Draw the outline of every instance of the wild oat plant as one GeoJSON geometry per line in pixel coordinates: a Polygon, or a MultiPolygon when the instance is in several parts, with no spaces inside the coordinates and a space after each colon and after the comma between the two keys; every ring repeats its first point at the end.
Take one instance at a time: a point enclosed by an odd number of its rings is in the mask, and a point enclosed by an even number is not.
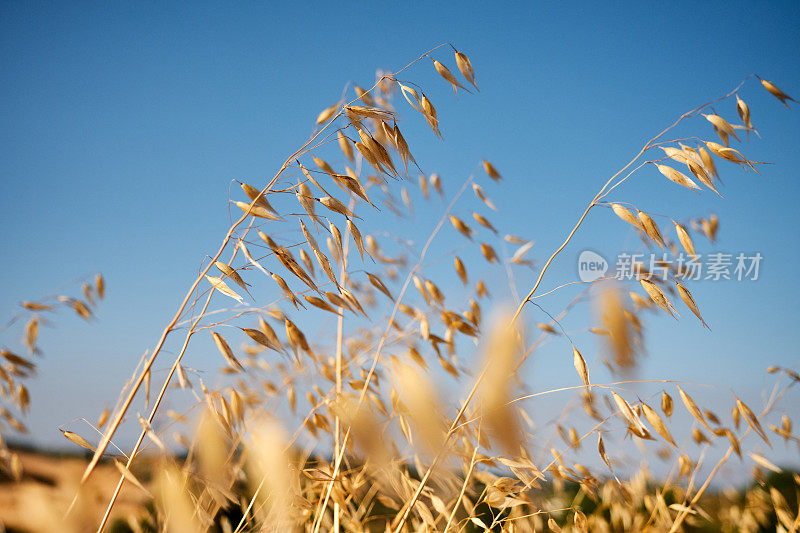
{"type": "MultiPolygon", "coordinates": [[[[380,72],[369,88],[355,87],[318,115],[314,132],[267,181],[239,182],[229,205],[234,219],[217,249],[210,254],[157,342],[144,356],[113,411],[105,410],[96,424],[100,438],[64,430],[64,436],[94,453],[66,499],[30,496],[38,520],[30,529],[87,531],[108,529],[142,531],[584,531],[797,531],[800,477],[783,471],[756,450],[783,441],[794,448],[799,442],[789,419],[774,410],[799,377],[793,370],[772,367],[776,385],[765,405],[749,406],[732,394],[728,416],[717,415],[693,400],[690,386],[662,380],[636,382],[652,389],[645,401],[631,394],[624,382],[643,349],[643,313],[662,313],[707,323],[688,287],[686,272],[672,263],[667,278],[652,276],[643,264],[634,265],[635,279],[568,284],[542,291],[545,275],[593,210],[622,219],[645,243],[669,255],[696,255],[695,241],[716,238],[718,218],[648,212],[647,197],[635,205],[614,200],[621,186],[639,174],[656,171],[690,193],[718,194],[719,170],[758,173],[761,165],[731,143],[757,136],[743,94],[758,83],[788,108],[794,100],[769,81],[750,76],[726,94],[679,116],[602,184],[557,248],[537,267],[529,257],[535,237],[501,233],[492,222],[492,189],[522,187],[485,159],[442,205],[427,200],[446,194],[442,178],[419,165],[397,122],[400,115],[427,122],[436,143],[442,140],[436,106],[411,78],[413,71],[431,65],[458,96],[478,97],[478,80],[467,55],[444,43],[392,73],[380,72]],[[519,378],[522,366],[545,342],[559,346],[575,366],[558,390],[529,390],[519,378]],[[427,236],[375,231],[386,210],[405,216],[415,209],[436,211],[440,219],[427,236]],[[602,350],[572,345],[560,322],[573,308],[594,301],[596,322],[584,325],[601,340],[602,350]],[[735,455],[753,472],[754,483],[743,492],[709,490],[717,472],[735,455]],[[214,385],[191,370],[190,346],[202,352],[215,345],[223,368],[214,385]],[[582,409],[534,414],[527,400],[551,394],[574,395],[582,409]],[[130,451],[117,448],[113,439],[124,423],[138,427],[138,440],[130,451]],[[506,295],[470,273],[487,269],[509,282],[506,295]],[[516,296],[514,270],[539,272],[523,297],[516,296]],[[565,310],[548,309],[546,295],[571,290],[575,297],[565,310]],[[593,366],[606,366],[621,381],[600,384],[592,380],[593,366]],[[168,395],[182,396],[188,408],[182,413],[162,409],[168,395]],[[654,476],[647,465],[656,457],[674,464],[665,476],[654,476]],[[137,505],[118,508],[122,487],[139,495],[137,505]],[[114,482],[101,489],[91,483],[103,468],[114,482]],[[678,126],[695,128],[697,137],[670,138],[678,126]],[[493,301],[516,301],[516,309],[491,305],[493,301]],[[452,261],[453,271],[430,266],[452,261]],[[168,373],[152,374],[157,360],[168,373]],[[450,253],[447,239],[463,241],[450,253]],[[550,319],[533,325],[525,322],[536,316],[550,319]],[[715,463],[709,458],[714,450],[725,450],[715,463]],[[177,355],[167,362],[166,345],[177,355]],[[421,249],[403,244],[425,241],[421,249]]],[[[24,413],[30,400],[22,380],[33,370],[39,316],[51,309],[47,302],[28,302],[27,356],[2,350],[3,419],[15,431],[25,430],[16,412],[24,413]]],[[[100,276],[93,285],[84,284],[84,299],[61,299],[86,319],[104,287],[100,276]]],[[[25,474],[16,453],[4,449],[5,466],[16,480],[25,474]]]]}

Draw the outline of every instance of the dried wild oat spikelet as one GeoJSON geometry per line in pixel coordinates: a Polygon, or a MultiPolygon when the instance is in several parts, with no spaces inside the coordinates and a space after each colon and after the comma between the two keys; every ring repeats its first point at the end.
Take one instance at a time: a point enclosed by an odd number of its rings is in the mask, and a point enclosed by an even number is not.
{"type": "Polygon", "coordinates": [[[364,246],[362,237],[361,233],[352,221],[348,219],[347,222],[347,227],[349,232],[353,238],[360,255],[362,263],[364,259],[364,246]]]}
{"type": "Polygon", "coordinates": [[[352,105],[345,108],[347,112],[355,115],[387,121],[394,121],[394,113],[390,110],[373,107],[360,106],[356,105],[352,105]]]}
{"type": "Polygon", "coordinates": [[[435,173],[432,173],[429,179],[431,185],[441,197],[444,195],[441,179],[439,175],[435,173]]]}
{"type": "Polygon", "coordinates": [[[466,269],[463,262],[457,255],[454,259],[454,267],[460,279],[465,286],[468,282],[468,279],[466,269]]]}
{"type": "Polygon", "coordinates": [[[676,222],[675,224],[676,232],[678,236],[680,242],[686,252],[692,257],[696,258],[697,256],[693,243],[686,229],[681,225],[676,222]]]}
{"type": "Polygon", "coordinates": [[[736,96],[737,102],[737,111],[745,127],[748,131],[753,129],[750,116],[750,111],[748,105],[741,99],[737,92],[736,96]]]}
{"type": "Polygon", "coordinates": [[[392,376],[400,401],[407,412],[420,439],[420,443],[430,450],[438,450],[444,441],[444,428],[441,422],[440,411],[440,404],[436,389],[426,376],[412,367],[398,363],[393,370],[392,376]]]}
{"type": "Polygon", "coordinates": [[[722,197],[722,194],[718,191],[716,186],[709,176],[702,164],[692,159],[686,159],[686,165],[691,173],[704,185],[722,197]]]}
{"type": "Polygon", "coordinates": [[[675,281],[680,295],[684,302],[687,306],[697,317],[706,328],[710,329],[708,325],[706,324],[699,311],[699,309],[692,296],[690,292],[682,285],[679,282],[675,281]]]}
{"type": "Polygon", "coordinates": [[[319,114],[316,120],[316,124],[321,124],[328,121],[337,111],[339,107],[339,102],[326,108],[321,112],[319,114]]]}
{"type": "Polygon", "coordinates": [[[455,57],[458,68],[464,78],[475,87],[476,90],[478,90],[475,80],[475,76],[473,68],[469,59],[466,55],[458,51],[455,52],[455,57]]]}
{"type": "Polygon", "coordinates": [[[100,299],[103,299],[105,294],[105,282],[104,278],[102,274],[98,273],[95,277],[95,289],[100,299]]]}
{"type": "Polygon", "coordinates": [[[650,308],[653,304],[652,300],[647,300],[637,293],[632,291],[628,293],[632,301],[637,307],[642,308],[650,308]]]}
{"type": "Polygon", "coordinates": [[[760,82],[765,89],[778,99],[788,108],[790,106],[786,103],[786,99],[787,100],[798,102],[789,96],[771,82],[770,82],[759,77],[760,82]]]}
{"type": "Polygon", "coordinates": [[[754,453],[749,453],[750,456],[759,466],[777,473],[781,473],[783,471],[780,468],[760,454],[754,453]]]}
{"type": "Polygon", "coordinates": [[[658,227],[651,217],[642,211],[637,211],[638,217],[641,223],[641,226],[650,239],[663,249],[666,247],[658,227]]]}
{"type": "Polygon", "coordinates": [[[661,408],[665,415],[669,418],[671,418],[673,410],[673,402],[672,398],[669,394],[664,391],[661,397],[661,408]]]}
{"type": "Polygon", "coordinates": [[[660,172],[670,180],[691,190],[699,190],[700,188],[697,184],[685,175],[669,166],[656,164],[656,166],[660,172]]]}
{"type": "Polygon", "coordinates": [[[234,203],[247,215],[274,221],[279,221],[284,220],[272,211],[260,205],[256,204],[251,205],[251,204],[245,202],[235,201],[234,203]]]}
{"type": "Polygon", "coordinates": [[[678,391],[685,406],[687,410],[691,415],[707,429],[712,432],[712,430],[705,419],[701,412],[699,408],[692,398],[686,393],[683,390],[680,386],[677,386],[678,391]]]}
{"type": "Polygon", "coordinates": [[[240,303],[244,302],[243,298],[229,287],[221,278],[207,275],[205,277],[213,287],[214,289],[227,296],[238,301],[240,303]]]}
{"type": "Polygon", "coordinates": [[[318,199],[319,202],[332,211],[347,217],[354,217],[353,212],[339,200],[332,197],[326,196],[318,199]]]}
{"type": "Polygon", "coordinates": [[[65,437],[80,446],[90,450],[94,452],[95,449],[88,441],[76,433],[67,430],[59,429],[65,437]]]}
{"type": "Polygon", "coordinates": [[[700,430],[696,427],[693,427],[692,432],[692,436],[695,443],[699,445],[705,443],[710,443],[710,441],[706,435],[700,430]]]}
{"type": "Polygon", "coordinates": [[[102,429],[108,421],[110,414],[109,408],[105,408],[102,412],[99,417],[96,425],[97,425],[98,429],[102,429]]]}
{"type": "Polygon", "coordinates": [[[522,432],[516,412],[509,403],[515,369],[520,357],[517,335],[509,316],[499,316],[489,334],[484,356],[486,363],[487,373],[481,389],[482,407],[486,416],[486,422],[504,449],[515,454],[522,442],[522,432]]]}
{"type": "Polygon", "coordinates": [[[300,254],[301,260],[305,269],[309,272],[311,277],[314,278],[316,274],[315,273],[315,268],[313,263],[308,253],[304,249],[300,249],[300,254]]]}
{"type": "Polygon", "coordinates": [[[698,150],[703,166],[707,172],[709,174],[713,177],[719,178],[713,159],[706,149],[703,147],[699,147],[698,150]]]}
{"type": "Polygon", "coordinates": [[[715,155],[731,162],[741,165],[747,165],[757,173],[759,173],[752,162],[748,160],[737,150],[708,141],[710,142],[705,142],[708,149],[715,155]]]}
{"type": "Polygon", "coordinates": [[[367,273],[369,279],[371,284],[380,291],[387,296],[390,300],[395,301],[388,289],[380,279],[379,277],[371,273],[367,273]]]}
{"type": "Polygon", "coordinates": [[[481,215],[477,213],[473,212],[473,218],[480,224],[490,230],[496,234],[497,230],[493,226],[486,218],[481,215]]]}
{"type": "Polygon", "coordinates": [[[501,178],[500,174],[493,165],[489,161],[484,159],[482,162],[485,171],[487,175],[495,181],[499,181],[501,178]]]}
{"type": "Polygon", "coordinates": [[[439,128],[439,124],[436,109],[424,93],[423,93],[420,99],[420,105],[422,110],[429,125],[436,135],[437,137],[442,138],[439,128]]]}
{"type": "Polygon", "coordinates": [[[247,291],[248,284],[244,282],[238,272],[230,266],[220,261],[215,261],[214,264],[216,268],[226,276],[231,279],[244,290],[247,291]]]}
{"type": "Polygon", "coordinates": [[[648,421],[658,434],[673,446],[677,448],[677,446],[673,438],[667,428],[666,425],[657,412],[644,402],[642,402],[641,405],[643,413],[648,421]]]}
{"type": "Polygon", "coordinates": [[[256,188],[248,184],[243,182],[239,182],[242,189],[251,201],[255,201],[257,205],[261,206],[270,211],[277,217],[278,216],[275,210],[266,198],[265,194],[262,194],[262,192],[256,188]]]}
{"type": "Polygon", "coordinates": [[[24,337],[25,344],[31,353],[37,353],[36,342],[38,337],[39,331],[39,320],[37,316],[33,316],[26,325],[25,330],[25,339],[24,337]]]}
{"type": "Polygon", "coordinates": [[[608,289],[601,294],[600,303],[600,315],[604,326],[604,330],[608,332],[608,343],[614,355],[614,360],[617,365],[623,368],[632,367],[635,363],[634,356],[636,344],[635,329],[631,319],[631,315],[626,308],[618,290],[608,289]]]}
{"type": "Polygon", "coordinates": [[[479,297],[488,297],[489,295],[488,289],[487,289],[483,280],[479,280],[476,285],[476,292],[479,297]]]}
{"type": "Polygon", "coordinates": [[[411,105],[421,113],[425,114],[424,113],[421,108],[421,103],[420,98],[416,90],[403,84],[399,82],[396,82],[400,88],[403,96],[408,102],[411,105]]]}
{"type": "Polygon", "coordinates": [[[328,303],[320,298],[312,295],[303,295],[303,298],[310,304],[318,308],[329,312],[335,314],[340,314],[337,310],[328,303]]]}
{"type": "Polygon", "coordinates": [[[702,114],[712,125],[722,131],[726,134],[734,137],[737,141],[741,141],[736,134],[734,128],[724,119],[718,115],[714,114],[702,114]]]}
{"type": "Polygon", "coordinates": [[[575,368],[584,385],[588,388],[590,384],[588,371],[586,363],[583,357],[577,349],[573,345],[573,360],[575,368]]]}
{"type": "Polygon", "coordinates": [[[520,264],[530,264],[532,261],[524,259],[524,258],[531,249],[534,244],[534,241],[528,241],[519,247],[515,252],[510,260],[511,263],[520,264]]]}
{"type": "Polygon", "coordinates": [[[612,397],[624,419],[628,422],[629,427],[634,434],[643,438],[647,433],[643,424],[626,400],[625,400],[615,392],[612,391],[612,397]]]}
{"type": "Polygon", "coordinates": [[[546,333],[552,334],[554,335],[558,335],[558,333],[555,329],[551,324],[539,323],[536,326],[546,333]]]}
{"type": "Polygon", "coordinates": [[[219,334],[211,330],[212,337],[217,347],[230,367],[235,370],[239,371],[243,370],[242,365],[234,355],[227,341],[219,334]]]}
{"type": "Polygon", "coordinates": [[[48,310],[52,309],[52,306],[36,302],[24,301],[20,304],[26,309],[36,311],[48,310]]]}
{"type": "Polygon", "coordinates": [[[343,154],[348,160],[353,161],[354,159],[354,155],[352,146],[352,142],[346,137],[342,131],[337,132],[337,139],[341,150],[343,154]]]}
{"type": "Polygon", "coordinates": [[[672,316],[675,317],[674,308],[669,300],[661,289],[654,283],[648,280],[640,279],[640,283],[653,301],[657,305],[672,316]]]}
{"type": "Polygon", "coordinates": [[[737,407],[744,417],[745,420],[752,429],[771,447],[771,445],[755,413],[743,402],[737,397],[735,397],[737,407]]]}
{"type": "Polygon", "coordinates": [[[618,217],[632,225],[638,229],[643,229],[641,221],[635,216],[626,208],[619,204],[613,203],[612,202],[611,207],[614,212],[618,217]]]}
{"type": "Polygon", "coordinates": [[[490,245],[483,243],[480,244],[482,254],[486,260],[492,263],[498,262],[499,260],[497,255],[493,248],[490,245]]]}
{"type": "Polygon", "coordinates": [[[453,90],[457,95],[457,89],[460,88],[464,89],[464,87],[453,75],[448,68],[437,60],[433,59],[434,66],[439,74],[447,81],[453,86],[453,90]]]}
{"type": "Polygon", "coordinates": [[[460,219],[454,216],[450,215],[449,219],[454,228],[467,238],[472,239],[471,235],[474,231],[460,219]]]}
{"type": "Polygon", "coordinates": [[[482,200],[487,207],[494,211],[498,211],[496,207],[492,201],[488,196],[480,185],[473,183],[472,185],[474,193],[482,200]]]}

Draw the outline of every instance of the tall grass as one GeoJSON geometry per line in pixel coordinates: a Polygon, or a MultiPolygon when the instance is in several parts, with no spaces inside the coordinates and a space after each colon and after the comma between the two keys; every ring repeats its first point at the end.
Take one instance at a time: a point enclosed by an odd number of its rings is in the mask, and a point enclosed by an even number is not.
{"type": "MultiPolygon", "coordinates": [[[[532,239],[496,229],[492,190],[522,187],[487,160],[476,160],[476,172],[461,183],[447,183],[418,164],[397,122],[400,115],[426,122],[435,137],[442,138],[435,105],[411,77],[417,69],[433,67],[456,94],[479,98],[478,79],[467,56],[443,43],[393,73],[380,73],[369,88],[357,87],[319,114],[315,131],[266,182],[241,183],[229,206],[235,215],[217,250],[208,256],[161,335],[136,370],[113,412],[102,414],[103,436],[96,445],[75,432],[64,432],[71,441],[94,450],[63,526],[83,530],[88,518],[102,531],[115,515],[136,530],[459,531],[463,530],[552,531],[679,531],[694,527],[754,531],[777,523],[787,531],[798,528],[797,507],[793,491],[757,486],[743,495],[708,495],[718,470],[735,455],[753,464],[757,481],[779,468],[752,449],[757,442],[799,442],[785,415],[780,428],[762,422],[799,378],[792,370],[772,368],[776,386],[766,404],[752,407],[731,395],[729,416],[716,415],[693,400],[691,386],[655,379],[637,382],[653,389],[643,401],[625,387],[643,349],[646,314],[656,312],[707,323],[682,270],[672,265],[664,279],[637,265],[635,280],[609,279],[546,287],[547,273],[594,210],[623,220],[650,246],[672,257],[682,253],[694,256],[697,239],[715,240],[717,217],[690,218],[691,213],[651,214],[646,197],[635,205],[614,201],[621,186],[644,172],[658,172],[690,193],[716,194],[720,171],[759,172],[760,165],[730,143],[755,132],[743,94],[760,81],[750,76],[730,92],[687,111],[645,143],[626,165],[601,183],[572,227],[560,229],[564,241],[538,265],[530,258],[532,239]],[[524,363],[544,342],[559,345],[576,369],[557,390],[528,390],[519,380],[524,363]],[[119,481],[100,503],[86,504],[86,487],[114,454],[113,439],[125,422],[140,427],[136,445],[113,458],[119,481]],[[574,345],[561,322],[573,308],[595,303],[598,321],[585,325],[603,341],[604,350],[595,357],[592,348],[574,345]],[[403,215],[415,210],[438,210],[438,221],[427,235],[375,232],[387,210],[403,215]],[[219,352],[223,380],[204,380],[187,370],[193,348],[202,351],[212,347],[219,352]],[[583,409],[532,416],[529,399],[556,394],[575,397],[583,409]],[[142,492],[152,504],[148,511],[113,514],[124,484],[142,492]],[[520,268],[538,271],[535,282],[517,297],[514,272],[520,268]],[[563,310],[549,309],[546,297],[556,291],[571,291],[575,299],[563,310]],[[193,404],[187,413],[163,412],[169,394],[181,395],[193,404]],[[646,461],[659,457],[675,465],[665,479],[652,477],[646,461]],[[496,294],[498,284],[474,277],[488,264],[497,279],[508,278],[508,294],[496,294]],[[726,449],[710,471],[702,470],[710,443],[726,449]],[[620,377],[612,383],[596,383],[592,373],[601,364],[620,377]],[[157,452],[159,467],[137,471],[146,447],[157,452]],[[630,467],[630,438],[645,462],[630,467]],[[672,138],[679,124],[697,130],[692,137],[672,138]],[[552,419],[559,442],[545,436],[544,419],[552,419]],[[446,277],[434,265],[446,260],[454,265],[446,277]],[[418,185],[423,204],[413,205],[412,187],[418,185]],[[443,210],[427,199],[446,196],[443,210]],[[531,316],[549,316],[546,322],[532,324],[531,316]],[[171,361],[165,348],[170,341],[176,347],[171,361]],[[512,309],[492,304],[516,299],[512,309]],[[154,375],[156,361],[169,371],[154,375]],[[144,399],[144,410],[138,414],[133,404],[144,399]],[[737,111],[722,117],[710,109],[737,111]],[[184,451],[175,455],[173,438],[184,451]],[[693,442],[680,438],[690,430],[693,442]],[[403,245],[411,239],[422,248],[403,245]]],[[[11,367],[2,393],[24,410],[21,393],[11,391],[26,358],[4,351],[11,367]]],[[[787,106],[791,98],[763,79],[760,85],[787,106]]]]}

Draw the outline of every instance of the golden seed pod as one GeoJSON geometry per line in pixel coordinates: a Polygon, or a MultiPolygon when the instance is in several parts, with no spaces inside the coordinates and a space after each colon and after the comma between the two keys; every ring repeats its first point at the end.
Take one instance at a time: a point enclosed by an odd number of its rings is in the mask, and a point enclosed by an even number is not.
{"type": "Polygon", "coordinates": [[[492,164],[487,160],[482,160],[483,167],[487,175],[491,178],[496,181],[500,180],[502,176],[500,174],[492,164]]]}
{"type": "Polygon", "coordinates": [[[697,258],[694,245],[686,229],[681,225],[675,222],[675,226],[678,237],[681,244],[687,253],[691,256],[697,258]]]}
{"type": "MultiPolygon", "coordinates": [[[[234,355],[227,341],[219,334],[211,330],[212,337],[218,349],[223,356],[223,357],[231,368],[239,371],[243,370],[242,365],[234,355]]],[[[249,331],[242,330],[246,333],[249,331]]]]}
{"type": "Polygon", "coordinates": [[[586,363],[583,357],[577,349],[578,348],[573,347],[573,360],[575,368],[579,376],[587,388],[590,386],[588,371],[586,363]]]}
{"type": "Polygon", "coordinates": [[[644,402],[642,402],[641,405],[643,413],[650,424],[662,438],[663,438],[673,446],[677,448],[677,446],[666,425],[657,412],[644,402]]]}
{"type": "Polygon", "coordinates": [[[482,254],[486,260],[492,263],[499,262],[498,256],[495,251],[490,245],[483,243],[480,244],[482,254]]]}
{"type": "Polygon", "coordinates": [[[654,303],[674,317],[673,310],[674,308],[669,300],[660,288],[654,283],[648,280],[640,279],[640,283],[653,301],[654,303]]]}
{"type": "Polygon", "coordinates": [[[339,106],[339,102],[326,108],[320,112],[316,120],[316,124],[321,124],[328,121],[332,117],[333,117],[339,106]]]}
{"type": "Polygon", "coordinates": [[[632,225],[638,229],[643,229],[641,221],[634,216],[628,209],[619,204],[613,203],[612,202],[611,207],[614,212],[618,217],[632,225]]]}
{"type": "Polygon", "coordinates": [[[352,146],[352,142],[346,137],[342,131],[339,131],[337,136],[339,145],[342,152],[348,160],[353,161],[354,159],[354,154],[352,146]]]}
{"type": "Polygon", "coordinates": [[[771,446],[767,437],[755,413],[743,402],[737,397],[735,397],[737,407],[744,417],[745,420],[748,424],[767,444],[771,446]]]}
{"type": "Polygon", "coordinates": [[[434,65],[438,73],[447,81],[451,84],[455,93],[457,94],[457,89],[460,88],[464,89],[464,86],[457,80],[446,66],[433,58],[434,65]]]}
{"type": "Polygon", "coordinates": [[[330,210],[347,217],[353,217],[354,215],[352,211],[343,203],[339,200],[333,197],[325,196],[317,200],[330,210]]]}
{"type": "Polygon", "coordinates": [[[243,303],[243,298],[237,293],[230,288],[221,278],[213,276],[206,275],[205,277],[211,284],[216,290],[229,297],[236,300],[240,303],[243,303]]]}
{"type": "Polygon", "coordinates": [[[458,68],[464,78],[475,87],[476,90],[478,90],[475,80],[475,76],[473,68],[469,59],[466,55],[460,52],[456,51],[455,53],[455,57],[458,68]]]}
{"type": "Polygon", "coordinates": [[[59,429],[66,438],[84,448],[94,451],[95,449],[88,441],[79,435],[73,432],[67,430],[59,429]]]}
{"type": "Polygon", "coordinates": [[[480,185],[473,183],[472,185],[474,193],[482,200],[487,207],[494,211],[498,211],[496,207],[492,201],[488,196],[480,185]]]}
{"type": "Polygon", "coordinates": [[[432,173],[429,179],[431,184],[440,196],[444,195],[441,182],[441,179],[439,175],[435,173],[432,173]]]}
{"type": "Polygon", "coordinates": [[[380,291],[387,296],[390,300],[394,301],[394,299],[390,292],[383,282],[381,281],[379,277],[371,273],[367,273],[369,279],[371,284],[380,291]]]}
{"type": "Polygon", "coordinates": [[[748,106],[736,93],[737,105],[737,111],[743,123],[748,130],[753,129],[750,116],[750,111],[748,106]]]}
{"type": "Polygon", "coordinates": [[[700,156],[704,169],[711,177],[719,179],[719,175],[712,157],[705,148],[699,146],[698,152],[700,156]]]}
{"type": "Polygon", "coordinates": [[[645,213],[637,210],[637,214],[641,224],[641,226],[650,239],[663,249],[666,247],[658,227],[651,217],[645,213]]]}
{"type": "Polygon", "coordinates": [[[760,82],[765,89],[778,99],[788,108],[790,107],[786,102],[786,100],[797,102],[796,100],[789,96],[771,82],[770,82],[759,77],[760,82]]]}
{"type": "Polygon", "coordinates": [[[493,226],[486,218],[481,215],[477,213],[473,212],[473,217],[478,223],[487,228],[491,230],[492,232],[497,233],[497,231],[493,226]]]}
{"type": "Polygon", "coordinates": [[[454,228],[467,238],[472,239],[471,235],[474,231],[460,219],[450,214],[449,219],[454,228]]]}
{"type": "Polygon", "coordinates": [[[696,183],[685,175],[669,166],[657,164],[656,166],[661,173],[670,180],[691,190],[698,190],[701,188],[696,183]]]}
{"type": "Polygon", "coordinates": [[[672,398],[669,394],[664,391],[661,398],[661,408],[664,413],[667,417],[671,417],[673,410],[673,402],[672,398]]]}
{"type": "Polygon", "coordinates": [[[463,284],[466,285],[468,282],[467,272],[462,260],[456,256],[454,259],[454,266],[457,273],[463,284]]]}
{"type": "Polygon", "coordinates": [[[690,292],[682,285],[676,281],[675,281],[680,295],[682,299],[687,306],[706,328],[710,329],[700,314],[699,309],[692,296],[690,292]]]}
{"type": "Polygon", "coordinates": [[[226,276],[231,279],[246,291],[248,285],[246,284],[238,273],[238,272],[228,265],[219,261],[215,261],[214,264],[216,268],[226,276]]]}
{"type": "Polygon", "coordinates": [[[714,127],[723,132],[727,135],[733,136],[737,141],[741,141],[736,134],[734,128],[724,119],[720,116],[716,114],[702,114],[714,127]]]}

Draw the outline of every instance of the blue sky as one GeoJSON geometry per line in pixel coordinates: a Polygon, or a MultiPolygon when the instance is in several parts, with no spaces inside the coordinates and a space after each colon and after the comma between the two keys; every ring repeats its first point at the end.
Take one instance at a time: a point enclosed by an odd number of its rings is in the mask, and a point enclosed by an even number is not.
{"type": "MultiPolygon", "coordinates": [[[[685,111],[727,92],[752,73],[774,81],[789,94],[800,98],[800,6],[797,2],[609,3],[378,2],[367,4],[223,3],[6,3],[0,7],[0,53],[4,82],[0,87],[0,215],[5,282],[0,287],[0,317],[14,316],[19,301],[54,293],[99,269],[108,279],[108,295],[92,325],[64,314],[41,334],[45,357],[32,384],[32,439],[45,444],[61,443],[55,428],[82,416],[92,419],[114,399],[144,350],[150,348],[181,299],[203,258],[216,247],[228,226],[227,200],[233,177],[259,183],[308,137],[318,111],[336,101],[347,82],[370,83],[376,68],[394,69],[447,40],[471,57],[481,92],[454,96],[428,63],[420,63],[407,77],[423,85],[438,109],[446,143],[439,142],[400,99],[395,102],[405,115],[401,126],[424,170],[441,174],[447,192],[455,191],[483,157],[493,161],[506,178],[500,187],[479,176],[501,212],[492,219],[500,230],[536,240],[533,255],[540,260],[556,248],[596,190],[650,138],[685,111]]],[[[716,213],[722,222],[716,248],[703,243],[701,252],[760,252],[765,259],[757,282],[700,282],[690,287],[713,332],[705,331],[684,307],[679,323],[656,315],[648,316],[648,352],[637,377],[699,380],[718,387],[695,392],[713,402],[714,391],[735,390],[756,404],[772,382],[763,372],[769,364],[798,367],[796,267],[800,262],[796,222],[800,135],[798,105],[789,111],[751,80],[742,91],[761,136],[743,146],[750,158],[773,163],[756,175],[719,162],[725,198],[683,191],[647,167],[612,198],[680,219],[716,213]]],[[[577,254],[588,247],[609,256],[636,244],[636,236],[607,210],[597,209],[543,282],[543,290],[575,279],[577,254]]],[[[573,380],[567,343],[551,342],[523,379],[534,389],[573,380]]],[[[404,223],[410,234],[428,235],[445,205],[434,201],[435,209],[404,223]]],[[[564,290],[538,302],[556,314],[576,293],[564,290]]],[[[699,117],[678,132],[712,137],[709,125],[699,117]]],[[[441,253],[462,245],[453,231],[442,236],[441,253]]],[[[209,367],[219,363],[201,350],[191,364],[209,367]]],[[[586,325],[592,314],[585,309],[570,323],[576,330],[586,325]]],[[[736,118],[733,102],[714,107],[730,119],[736,118]]],[[[519,272],[520,291],[531,285],[533,273],[519,272]]],[[[451,51],[436,55],[456,71],[451,51]]],[[[2,345],[16,346],[15,333],[5,332],[2,345]]],[[[455,209],[467,218],[475,202],[455,209]]],[[[398,222],[387,215],[381,221],[389,229],[398,222]]],[[[545,321],[532,309],[528,321],[545,321]]]]}

